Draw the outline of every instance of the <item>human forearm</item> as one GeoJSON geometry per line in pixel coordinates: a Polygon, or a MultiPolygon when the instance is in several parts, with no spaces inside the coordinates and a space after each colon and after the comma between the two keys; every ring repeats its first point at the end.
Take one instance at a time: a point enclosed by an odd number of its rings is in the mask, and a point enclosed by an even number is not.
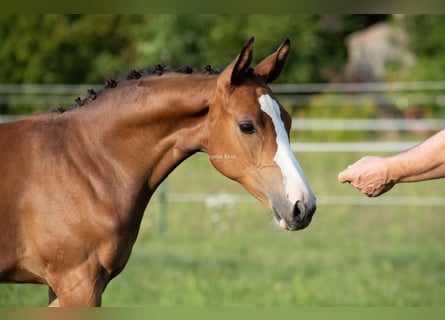
{"type": "Polygon", "coordinates": [[[445,177],[445,129],[444,129],[415,147],[396,155],[388,157],[367,156],[350,165],[347,169],[339,173],[338,180],[343,183],[348,182],[365,195],[373,197],[381,195],[391,189],[395,184],[403,182],[414,182],[445,177]]]}
{"type": "Polygon", "coordinates": [[[388,157],[388,176],[390,180],[397,183],[402,182],[414,182],[445,177],[445,129],[444,129],[428,139],[413,148],[391,157],[388,157]]]}

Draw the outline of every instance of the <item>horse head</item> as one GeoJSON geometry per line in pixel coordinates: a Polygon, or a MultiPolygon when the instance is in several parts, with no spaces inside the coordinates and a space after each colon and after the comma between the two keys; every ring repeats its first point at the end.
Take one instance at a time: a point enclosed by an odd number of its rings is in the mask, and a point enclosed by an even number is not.
{"type": "Polygon", "coordinates": [[[309,224],[316,209],[316,201],[302,170],[291,149],[289,138],[289,133],[291,126],[291,117],[274,96],[268,84],[276,79],[280,74],[290,51],[290,42],[287,38],[276,51],[258,63],[254,69],[250,67],[253,50],[253,37],[243,47],[240,54],[218,75],[215,97],[210,107],[210,115],[208,142],[209,159],[215,168],[224,175],[238,182],[274,213],[275,219],[281,228],[289,230],[296,230],[304,228],[309,224]]]}

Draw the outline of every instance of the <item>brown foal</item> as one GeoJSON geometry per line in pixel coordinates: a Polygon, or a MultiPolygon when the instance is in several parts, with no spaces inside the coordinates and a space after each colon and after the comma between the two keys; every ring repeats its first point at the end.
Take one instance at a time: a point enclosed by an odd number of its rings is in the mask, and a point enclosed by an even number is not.
{"type": "Polygon", "coordinates": [[[0,282],[39,283],[49,285],[50,306],[100,306],[103,292],[109,281],[120,273],[126,264],[137,236],[143,214],[152,194],[158,186],[178,164],[196,152],[206,152],[215,168],[228,178],[236,180],[273,212],[278,225],[283,229],[294,230],[305,228],[310,222],[315,209],[315,198],[290,148],[289,137],[291,118],[274,97],[268,85],[278,77],[288,56],[290,45],[288,39],[273,53],[260,62],[255,68],[251,68],[253,38],[246,43],[237,57],[220,73],[163,72],[162,67],[150,75],[133,74],[132,79],[110,84],[100,93],[91,92],[88,101],[80,101],[84,105],[62,113],[47,113],[0,125],[0,282]]]}

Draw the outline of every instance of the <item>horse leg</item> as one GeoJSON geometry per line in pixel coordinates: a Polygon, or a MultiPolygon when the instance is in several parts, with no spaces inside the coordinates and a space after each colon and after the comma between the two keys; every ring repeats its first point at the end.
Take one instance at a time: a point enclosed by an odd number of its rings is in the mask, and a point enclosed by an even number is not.
{"type": "Polygon", "coordinates": [[[101,306],[102,295],[104,288],[100,281],[97,282],[83,281],[81,283],[77,283],[75,286],[69,285],[65,288],[61,288],[57,291],[55,291],[55,299],[50,302],[49,307],[56,307],[58,306],[63,307],[97,307],[101,306]]]}
{"type": "Polygon", "coordinates": [[[102,294],[105,288],[109,278],[105,271],[98,266],[88,265],[88,264],[57,275],[53,275],[49,292],[50,306],[56,306],[65,307],[69,306],[76,307],[96,307],[101,306],[102,294]]]}

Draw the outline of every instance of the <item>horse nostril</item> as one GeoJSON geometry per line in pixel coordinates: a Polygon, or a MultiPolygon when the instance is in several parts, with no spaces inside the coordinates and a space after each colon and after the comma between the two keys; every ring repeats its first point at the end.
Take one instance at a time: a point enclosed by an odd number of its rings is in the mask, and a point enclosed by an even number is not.
{"type": "Polygon", "coordinates": [[[305,204],[301,201],[297,201],[294,211],[295,216],[298,218],[298,221],[302,221],[305,217],[307,213],[307,209],[305,204]]]}

